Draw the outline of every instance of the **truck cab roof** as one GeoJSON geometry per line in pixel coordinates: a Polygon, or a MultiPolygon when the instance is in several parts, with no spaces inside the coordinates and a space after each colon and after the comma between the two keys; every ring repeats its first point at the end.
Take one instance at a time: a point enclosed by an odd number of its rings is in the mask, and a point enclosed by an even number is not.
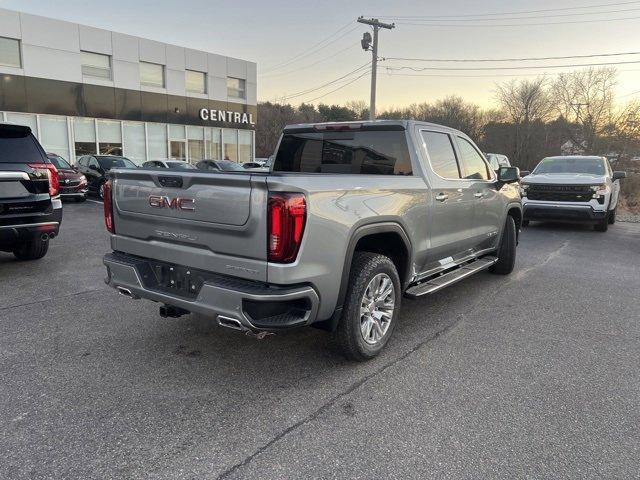
{"type": "Polygon", "coordinates": [[[287,125],[284,129],[284,133],[298,133],[315,131],[360,130],[409,130],[414,126],[432,128],[465,137],[468,136],[461,131],[442,125],[428,122],[413,120],[361,120],[357,121],[333,122],[308,123],[287,125]]]}

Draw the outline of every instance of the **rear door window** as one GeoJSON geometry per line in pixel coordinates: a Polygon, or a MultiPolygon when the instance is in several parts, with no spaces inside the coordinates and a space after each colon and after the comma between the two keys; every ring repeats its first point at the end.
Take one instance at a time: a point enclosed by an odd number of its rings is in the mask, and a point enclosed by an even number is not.
{"type": "Polygon", "coordinates": [[[461,171],[455,153],[451,138],[448,134],[440,132],[426,131],[422,131],[423,142],[428,154],[431,166],[435,173],[441,177],[448,179],[461,179],[461,171]]]}
{"type": "Polygon", "coordinates": [[[407,143],[405,130],[389,131],[359,131],[352,131],[293,133],[285,133],[282,138],[274,164],[273,171],[286,172],[385,175],[413,175],[407,143]]]}
{"type": "Polygon", "coordinates": [[[482,156],[470,142],[464,138],[458,136],[458,145],[461,157],[464,167],[464,178],[468,179],[485,180],[489,180],[491,177],[489,173],[488,165],[485,161],[482,156]]]}
{"type": "Polygon", "coordinates": [[[44,156],[39,147],[36,140],[28,130],[23,128],[12,128],[9,127],[0,129],[0,163],[41,163],[45,161],[44,156]]]}

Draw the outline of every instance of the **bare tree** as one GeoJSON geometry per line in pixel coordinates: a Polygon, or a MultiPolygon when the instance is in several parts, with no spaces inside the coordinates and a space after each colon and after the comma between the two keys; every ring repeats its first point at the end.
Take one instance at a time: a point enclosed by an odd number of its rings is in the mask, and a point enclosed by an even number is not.
{"type": "Polygon", "coordinates": [[[535,154],[532,150],[532,137],[535,131],[540,131],[534,126],[550,119],[553,112],[553,105],[551,97],[548,92],[547,82],[544,78],[540,77],[533,80],[513,80],[497,86],[495,95],[506,121],[513,125],[513,146],[510,152],[513,161],[519,165],[529,166],[536,161],[535,154]]]}
{"type": "Polygon", "coordinates": [[[345,103],[345,107],[350,110],[354,112],[357,119],[360,120],[365,120],[369,118],[369,107],[366,101],[362,100],[353,100],[345,103]]]}
{"type": "Polygon", "coordinates": [[[602,146],[599,141],[601,137],[606,135],[607,129],[612,123],[614,119],[614,91],[617,73],[615,68],[589,68],[589,69],[559,74],[552,88],[554,101],[558,114],[565,118],[577,127],[568,131],[568,136],[575,144],[583,145],[587,153],[603,153],[598,151],[602,146]]]}

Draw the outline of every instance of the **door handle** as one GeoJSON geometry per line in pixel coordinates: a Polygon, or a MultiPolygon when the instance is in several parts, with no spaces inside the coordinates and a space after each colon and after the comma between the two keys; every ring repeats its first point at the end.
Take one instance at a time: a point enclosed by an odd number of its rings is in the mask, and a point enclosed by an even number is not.
{"type": "Polygon", "coordinates": [[[435,198],[437,201],[442,202],[446,201],[449,197],[448,195],[443,193],[439,193],[435,198]]]}
{"type": "Polygon", "coordinates": [[[485,195],[481,192],[476,192],[475,194],[474,192],[474,197],[479,198],[481,198],[485,195]]]}

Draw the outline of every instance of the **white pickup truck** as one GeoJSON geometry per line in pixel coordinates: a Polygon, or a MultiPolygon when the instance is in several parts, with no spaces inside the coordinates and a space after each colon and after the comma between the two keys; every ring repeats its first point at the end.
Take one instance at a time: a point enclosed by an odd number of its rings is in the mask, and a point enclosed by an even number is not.
{"type": "Polygon", "coordinates": [[[523,226],[527,226],[530,220],[591,223],[597,231],[606,232],[609,225],[615,222],[620,186],[620,179],[626,178],[626,171],[613,171],[607,158],[598,156],[558,156],[544,158],[529,175],[522,179],[520,187],[524,212],[523,226]]]}

